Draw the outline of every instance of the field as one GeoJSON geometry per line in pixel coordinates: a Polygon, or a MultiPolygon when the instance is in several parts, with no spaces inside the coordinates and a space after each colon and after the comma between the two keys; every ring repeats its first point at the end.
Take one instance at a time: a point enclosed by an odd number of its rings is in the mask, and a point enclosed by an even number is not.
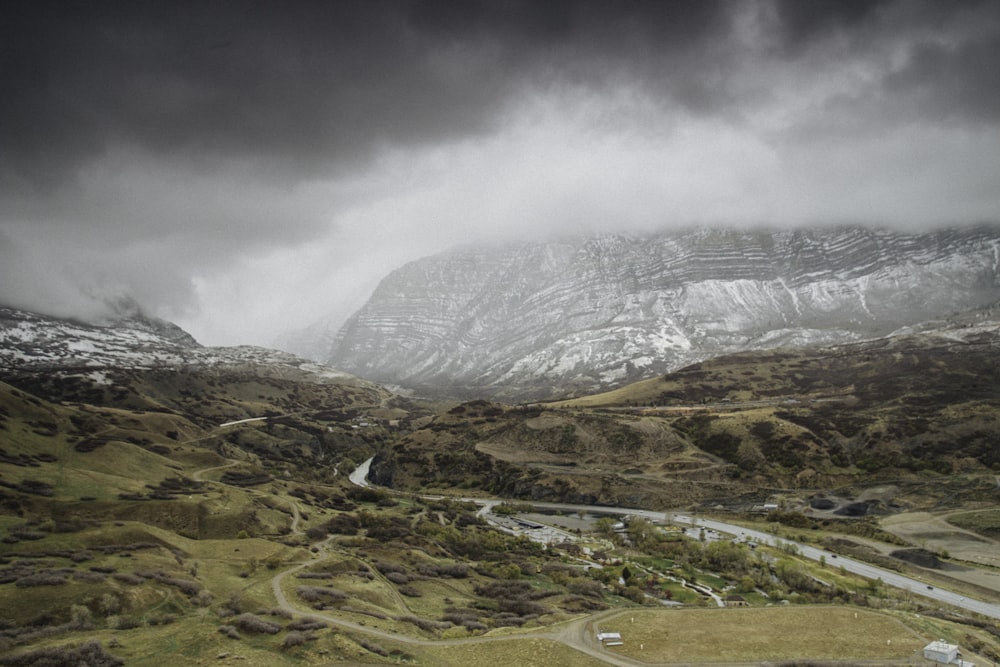
{"type": "Polygon", "coordinates": [[[800,659],[823,660],[875,660],[908,659],[927,643],[897,620],[886,614],[859,609],[818,606],[696,610],[631,611],[599,624],[599,632],[621,632],[624,645],[607,649],[636,659],[655,663],[726,662],[750,662],[800,659]]]}
{"type": "MultiPolygon", "coordinates": [[[[953,559],[991,568],[1000,567],[1000,557],[995,530],[997,510],[988,511],[953,513],[949,515],[940,516],[927,512],[907,512],[884,518],[881,523],[884,529],[895,534],[912,543],[938,553],[947,553],[953,559]]],[[[992,573],[996,570],[987,570],[987,576],[974,579],[968,582],[1000,592],[1000,578],[992,573]]],[[[955,572],[949,572],[949,576],[965,579],[955,572]]]]}
{"type": "Polygon", "coordinates": [[[448,646],[435,647],[420,651],[428,663],[445,667],[494,667],[498,665],[516,665],[520,667],[597,667],[608,663],[586,655],[554,641],[540,638],[527,638],[522,640],[500,641],[448,646]]]}
{"type": "Polygon", "coordinates": [[[1000,510],[996,509],[990,509],[949,515],[946,520],[952,524],[971,531],[986,537],[994,539],[1000,537],[1000,510]]]}

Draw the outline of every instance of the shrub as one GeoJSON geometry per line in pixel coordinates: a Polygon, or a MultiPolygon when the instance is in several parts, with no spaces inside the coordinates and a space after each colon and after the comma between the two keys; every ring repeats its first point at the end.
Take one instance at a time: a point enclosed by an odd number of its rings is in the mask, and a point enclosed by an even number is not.
{"type": "Polygon", "coordinates": [[[281,626],[275,623],[271,622],[249,613],[245,613],[240,615],[233,620],[233,625],[239,629],[245,632],[257,634],[276,634],[281,631],[281,626]]]}
{"type": "Polygon", "coordinates": [[[73,630],[81,631],[93,629],[93,615],[89,608],[83,605],[71,605],[71,618],[70,625],[73,630]]]}
{"type": "Polygon", "coordinates": [[[44,532],[33,530],[26,526],[19,526],[10,530],[10,536],[18,540],[31,540],[31,541],[43,539],[47,536],[44,532]]]}
{"type": "Polygon", "coordinates": [[[328,624],[324,621],[314,618],[306,617],[302,617],[291,621],[286,628],[291,631],[309,631],[327,628],[328,624]]]}
{"type": "Polygon", "coordinates": [[[409,582],[410,578],[407,574],[400,572],[390,572],[385,575],[386,579],[391,582],[398,585],[405,584],[409,582]]]}
{"type": "Polygon", "coordinates": [[[432,577],[436,577],[460,579],[467,578],[469,570],[468,566],[463,563],[458,563],[450,565],[421,564],[416,568],[421,575],[432,577]]]}
{"type": "Polygon", "coordinates": [[[450,628],[454,625],[449,621],[436,621],[422,618],[410,615],[405,616],[396,616],[395,620],[412,624],[425,631],[430,632],[434,632],[450,628]]]}
{"type": "Polygon", "coordinates": [[[7,667],[76,667],[83,664],[89,667],[120,667],[125,664],[124,660],[106,652],[101,644],[96,641],[91,641],[79,646],[70,645],[66,646],[45,648],[18,655],[0,657],[0,665],[7,667]]]}
{"type": "Polygon", "coordinates": [[[177,619],[177,615],[170,613],[166,613],[159,615],[153,615],[148,618],[148,623],[150,626],[167,625],[174,623],[177,619]]]}
{"type": "Polygon", "coordinates": [[[124,660],[105,651],[100,642],[90,641],[80,646],[57,646],[40,649],[18,655],[11,655],[0,657],[0,665],[7,667],[76,667],[81,664],[90,667],[120,667],[125,664],[124,660]]]}
{"type": "Polygon", "coordinates": [[[470,609],[460,609],[450,608],[442,618],[442,620],[450,622],[456,625],[466,625],[470,623],[474,623],[479,621],[480,615],[478,611],[470,609]]]}
{"type": "Polygon", "coordinates": [[[271,616],[284,618],[288,619],[292,618],[291,612],[281,608],[273,608],[269,609],[259,609],[256,613],[261,616],[271,616]]]}
{"type": "Polygon", "coordinates": [[[280,645],[281,650],[287,650],[294,647],[299,646],[312,639],[314,639],[314,637],[304,633],[296,631],[287,632],[280,645]]]}
{"type": "Polygon", "coordinates": [[[12,567],[0,569],[0,584],[14,582],[21,578],[29,576],[34,574],[34,569],[32,566],[19,563],[12,567]]]}
{"type": "Polygon", "coordinates": [[[593,597],[598,598],[602,597],[603,589],[602,585],[598,582],[593,580],[580,579],[580,580],[571,581],[567,586],[567,590],[571,593],[576,595],[593,597]]]}
{"type": "Polygon", "coordinates": [[[31,479],[26,479],[14,488],[25,493],[46,496],[51,496],[55,493],[52,485],[43,481],[31,479]]]}
{"type": "Polygon", "coordinates": [[[338,514],[325,523],[326,530],[330,533],[346,535],[356,535],[360,527],[360,522],[353,514],[338,514]]]}
{"type": "Polygon", "coordinates": [[[527,621],[516,614],[504,612],[506,613],[497,614],[494,620],[495,625],[502,627],[506,626],[513,627],[518,627],[524,624],[527,621]]]}
{"type": "Polygon", "coordinates": [[[389,652],[383,648],[377,645],[372,643],[365,640],[361,640],[359,644],[368,651],[384,657],[389,657],[389,652]]]}
{"type": "Polygon", "coordinates": [[[241,639],[239,634],[237,628],[231,625],[223,625],[218,628],[218,632],[232,639],[236,639],[237,640],[241,639]]]}
{"type": "Polygon", "coordinates": [[[74,573],[73,577],[78,581],[86,583],[100,583],[106,580],[106,575],[101,573],[90,571],[79,571],[74,573]]]}
{"type": "MultiPolygon", "coordinates": [[[[156,581],[179,589],[185,594],[189,596],[196,596],[202,589],[201,584],[196,581],[174,577],[161,570],[150,571],[148,570],[137,570],[134,575],[142,579],[151,579],[156,581]]],[[[120,575],[115,575],[116,579],[123,580],[120,575]]],[[[124,583],[132,583],[127,581],[124,583]]]]}
{"type": "Polygon", "coordinates": [[[202,590],[201,584],[196,581],[189,580],[166,576],[164,577],[157,577],[157,580],[163,583],[177,588],[190,597],[196,595],[202,590]]]}
{"type": "Polygon", "coordinates": [[[298,586],[296,592],[300,598],[307,602],[314,603],[322,603],[330,601],[337,601],[346,600],[348,596],[340,590],[327,587],[305,586],[298,586]]]}
{"type": "Polygon", "coordinates": [[[54,586],[59,585],[64,585],[67,581],[66,574],[60,573],[42,572],[23,577],[17,580],[15,584],[18,587],[54,586]]]}
{"type": "Polygon", "coordinates": [[[306,529],[305,533],[307,537],[310,541],[317,541],[324,538],[328,533],[326,529],[322,527],[317,526],[313,526],[306,529]]]}
{"type": "Polygon", "coordinates": [[[406,571],[404,567],[398,564],[381,561],[377,561],[375,564],[375,568],[384,575],[387,575],[391,573],[405,573],[406,571]]]}
{"type": "Polygon", "coordinates": [[[140,620],[134,617],[128,616],[113,615],[108,617],[107,622],[109,628],[119,630],[127,630],[136,628],[141,626],[140,620]]]}

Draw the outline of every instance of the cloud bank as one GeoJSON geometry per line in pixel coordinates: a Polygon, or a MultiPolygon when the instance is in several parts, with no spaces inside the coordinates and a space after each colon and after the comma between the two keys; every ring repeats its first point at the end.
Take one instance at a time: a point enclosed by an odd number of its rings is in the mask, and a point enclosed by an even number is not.
{"type": "Polygon", "coordinates": [[[100,316],[105,298],[131,294],[150,312],[179,322],[206,344],[268,343],[276,334],[328,315],[343,318],[362,303],[380,278],[401,263],[453,245],[535,238],[579,232],[640,231],[692,224],[788,225],[862,223],[914,229],[1000,220],[1000,4],[987,1],[750,0],[746,2],[605,0],[517,0],[353,1],[337,2],[12,2],[0,14],[0,303],[83,317],[100,316]]]}

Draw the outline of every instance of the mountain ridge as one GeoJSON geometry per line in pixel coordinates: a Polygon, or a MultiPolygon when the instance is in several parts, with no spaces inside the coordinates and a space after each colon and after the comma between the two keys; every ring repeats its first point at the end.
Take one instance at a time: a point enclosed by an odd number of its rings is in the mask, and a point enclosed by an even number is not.
{"type": "Polygon", "coordinates": [[[987,306],[1000,300],[1000,226],[982,226],[913,234],[853,227],[812,230],[733,230],[710,228],[639,235],[601,235],[544,243],[519,243],[500,248],[462,248],[412,262],[386,276],[365,306],[345,322],[325,360],[332,365],[384,384],[403,386],[429,393],[527,399],[550,397],[566,390],[588,392],[674,369],[727,352],[804,344],[841,342],[883,336],[926,320],[987,306]]]}
{"type": "Polygon", "coordinates": [[[176,325],[137,313],[92,324],[0,306],[0,379],[15,382],[41,383],[67,400],[95,391],[113,391],[151,373],[193,376],[259,377],[277,381],[299,381],[316,385],[333,384],[380,391],[373,383],[287,352],[254,346],[210,347],[199,344],[192,336],[176,325]]]}

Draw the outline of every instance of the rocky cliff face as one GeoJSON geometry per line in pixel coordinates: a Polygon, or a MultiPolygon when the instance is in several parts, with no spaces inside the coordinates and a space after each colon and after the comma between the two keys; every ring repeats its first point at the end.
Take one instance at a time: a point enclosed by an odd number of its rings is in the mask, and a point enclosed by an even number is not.
{"type": "Polygon", "coordinates": [[[525,398],[596,389],[662,372],[731,351],[815,343],[843,342],[889,334],[900,327],[997,302],[1000,297],[1000,226],[911,235],[857,228],[783,231],[736,231],[708,229],[643,236],[612,235],[487,249],[458,250],[410,263],[385,278],[366,305],[341,328],[329,357],[330,364],[369,379],[435,393],[492,395],[525,398]]]}

